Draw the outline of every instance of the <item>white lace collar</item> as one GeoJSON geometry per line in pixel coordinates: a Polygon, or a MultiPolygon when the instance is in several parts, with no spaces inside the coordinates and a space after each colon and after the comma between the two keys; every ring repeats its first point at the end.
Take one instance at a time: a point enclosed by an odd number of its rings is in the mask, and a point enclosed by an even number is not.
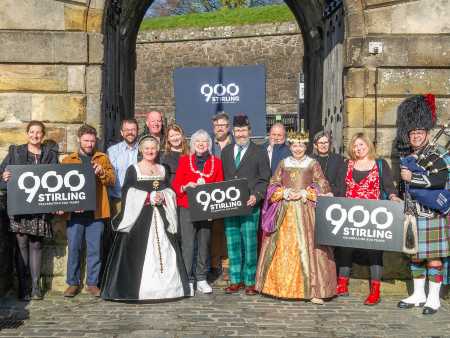
{"type": "Polygon", "coordinates": [[[307,168],[312,162],[314,160],[310,157],[306,155],[300,160],[295,159],[293,156],[290,156],[284,160],[285,166],[285,167],[302,168],[307,168]]]}
{"type": "Polygon", "coordinates": [[[135,168],[137,176],[137,180],[139,181],[144,180],[160,180],[164,178],[165,176],[165,167],[159,164],[157,165],[159,170],[161,173],[162,174],[154,175],[143,175],[141,172],[139,167],[137,163],[136,163],[134,164],[133,164],[135,168]]]}

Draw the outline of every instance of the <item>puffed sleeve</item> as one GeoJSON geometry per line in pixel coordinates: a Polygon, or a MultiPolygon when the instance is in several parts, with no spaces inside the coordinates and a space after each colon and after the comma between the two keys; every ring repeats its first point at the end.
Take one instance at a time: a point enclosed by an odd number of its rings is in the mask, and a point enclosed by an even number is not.
{"type": "Polygon", "coordinates": [[[312,180],[315,186],[319,188],[319,193],[324,194],[328,193],[331,191],[330,186],[327,180],[324,175],[319,163],[315,160],[314,161],[312,165],[312,172],[313,176],[312,180]]]}

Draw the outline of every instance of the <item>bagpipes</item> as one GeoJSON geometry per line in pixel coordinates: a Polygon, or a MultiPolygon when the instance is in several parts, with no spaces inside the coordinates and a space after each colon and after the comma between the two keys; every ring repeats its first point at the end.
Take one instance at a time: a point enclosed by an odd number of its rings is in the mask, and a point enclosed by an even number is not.
{"type": "MultiPolygon", "coordinates": [[[[450,129],[448,125],[443,125],[428,145],[416,154],[405,157],[400,159],[401,167],[409,169],[412,173],[430,175],[437,174],[442,171],[448,171],[450,180],[450,162],[447,157],[448,157],[450,152],[447,148],[443,151],[438,148],[437,142],[442,135],[450,136],[450,129]],[[441,158],[446,165],[436,166],[436,165],[441,158]]],[[[423,206],[438,212],[444,215],[450,213],[450,182],[448,181],[446,189],[411,188],[407,183],[405,189],[406,196],[410,195],[410,198],[416,201],[423,206]]]]}

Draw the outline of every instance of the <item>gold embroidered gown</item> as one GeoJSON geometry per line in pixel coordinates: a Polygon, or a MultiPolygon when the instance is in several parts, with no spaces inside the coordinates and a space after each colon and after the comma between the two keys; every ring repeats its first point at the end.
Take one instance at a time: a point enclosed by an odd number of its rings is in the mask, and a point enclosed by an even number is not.
{"type": "Polygon", "coordinates": [[[335,296],[336,284],[336,268],[332,250],[328,247],[316,245],[314,236],[315,230],[315,218],[314,201],[318,193],[327,193],[331,190],[318,162],[306,156],[301,160],[297,160],[292,157],[283,160],[278,167],[271,181],[263,210],[262,226],[264,231],[260,256],[257,271],[256,289],[261,293],[281,298],[297,299],[328,298],[335,296]],[[307,194],[306,199],[293,201],[283,199],[288,189],[297,191],[306,190],[307,194]]]}

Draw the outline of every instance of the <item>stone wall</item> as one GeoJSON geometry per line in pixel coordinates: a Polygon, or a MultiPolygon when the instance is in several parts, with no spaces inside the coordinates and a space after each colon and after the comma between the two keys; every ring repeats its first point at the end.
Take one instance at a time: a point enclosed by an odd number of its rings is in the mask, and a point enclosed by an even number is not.
{"type": "MultiPolygon", "coordinates": [[[[65,1],[43,0],[2,0],[0,15],[0,159],[4,158],[8,145],[26,142],[25,133],[26,123],[33,119],[44,121],[48,128],[47,137],[55,140],[63,152],[76,150],[76,130],[85,121],[97,127],[101,133],[101,116],[100,112],[101,96],[101,66],[103,62],[103,36],[101,32],[104,0],[79,0],[65,1]]],[[[66,255],[65,226],[63,222],[55,222],[55,240],[47,243],[45,247],[43,275],[45,283],[57,291],[64,288],[66,255]]],[[[2,255],[0,274],[0,294],[11,279],[7,265],[12,237],[7,237],[5,222],[0,218],[0,251],[2,255]]]]}
{"type": "Polygon", "coordinates": [[[271,114],[298,113],[298,97],[299,75],[302,70],[302,64],[304,48],[300,31],[297,22],[285,23],[230,27],[213,27],[202,29],[151,31],[144,31],[139,33],[137,43],[136,95],[135,107],[137,116],[141,116],[144,112],[156,109],[164,112],[169,117],[173,117],[175,109],[173,79],[173,71],[179,67],[212,66],[233,66],[263,64],[266,66],[266,91],[267,112],[271,114]]]}
{"type": "Polygon", "coordinates": [[[450,118],[450,26],[448,19],[450,12],[450,3],[446,0],[392,1],[384,0],[366,0],[349,5],[347,19],[346,64],[344,93],[345,97],[346,113],[344,138],[348,139],[355,132],[364,129],[374,137],[375,115],[376,108],[378,116],[378,151],[380,155],[390,158],[396,156],[392,146],[395,133],[396,109],[399,103],[406,97],[412,94],[422,94],[431,92],[437,96],[438,123],[448,122],[450,118]],[[381,42],[384,50],[378,54],[369,54],[369,46],[370,42],[381,42]]]}
{"type": "Polygon", "coordinates": [[[103,1],[89,1],[90,8],[87,0],[65,1],[43,0],[3,0],[0,13],[0,89],[0,127],[2,134],[0,141],[0,155],[2,159],[9,144],[25,141],[24,125],[28,121],[35,119],[44,121],[49,128],[48,136],[58,142],[61,151],[69,151],[75,149],[75,135],[77,127],[85,121],[101,128],[100,112],[101,66],[103,59],[103,44],[101,30],[103,7],[103,1]]]}

